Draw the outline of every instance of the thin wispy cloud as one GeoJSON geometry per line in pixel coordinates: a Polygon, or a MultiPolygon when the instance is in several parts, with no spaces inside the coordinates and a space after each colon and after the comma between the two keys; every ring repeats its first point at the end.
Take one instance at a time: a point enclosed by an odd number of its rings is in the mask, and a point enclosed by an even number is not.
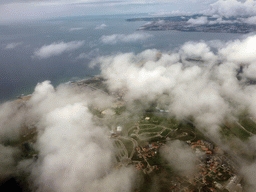
{"type": "MultiPolygon", "coordinates": [[[[150,12],[158,12],[161,10],[166,12],[173,11],[177,11],[178,4],[180,8],[180,1],[174,0],[148,0],[150,1],[142,0],[105,0],[107,1],[99,0],[77,0],[73,1],[63,0],[56,0],[52,1],[48,0],[44,0],[40,1],[32,0],[24,1],[26,0],[20,0],[6,1],[0,1],[0,22],[6,22],[15,21],[27,19],[36,19],[65,16],[68,15],[72,16],[85,15],[110,14],[143,13],[148,12],[148,8],[151,7],[152,8],[150,12]]],[[[195,10],[193,11],[199,11],[203,4],[204,8],[215,0],[210,0],[206,3],[201,0],[184,0],[188,6],[198,4],[198,6],[194,6],[195,10]]],[[[189,10],[179,10],[182,11],[189,12],[189,10]]]]}
{"type": "Polygon", "coordinates": [[[81,53],[77,58],[78,59],[92,59],[100,56],[99,55],[100,50],[97,48],[89,52],[85,53],[81,53]]]}
{"type": "Polygon", "coordinates": [[[49,45],[45,45],[40,48],[36,50],[35,51],[33,57],[35,57],[41,59],[49,58],[50,57],[63,54],[65,52],[69,52],[77,49],[83,46],[84,45],[84,41],[73,41],[69,42],[66,42],[68,43],[62,42],[55,43],[57,42],[55,42],[49,45]]]}
{"type": "Polygon", "coordinates": [[[69,30],[70,32],[74,31],[78,31],[84,29],[81,27],[77,27],[79,28],[70,28],[69,30]]]}
{"type": "Polygon", "coordinates": [[[107,27],[107,25],[106,24],[103,24],[96,26],[95,30],[96,29],[103,29],[107,27]]]}
{"type": "Polygon", "coordinates": [[[22,44],[22,42],[12,42],[14,43],[10,43],[6,45],[5,49],[14,49],[18,46],[22,44]]]}
{"type": "Polygon", "coordinates": [[[100,38],[101,42],[105,43],[106,44],[115,44],[119,42],[134,42],[144,40],[150,38],[148,37],[152,37],[152,35],[145,33],[136,33],[138,32],[130,34],[129,35],[121,34],[116,34],[110,35],[108,36],[104,35],[100,38]]]}

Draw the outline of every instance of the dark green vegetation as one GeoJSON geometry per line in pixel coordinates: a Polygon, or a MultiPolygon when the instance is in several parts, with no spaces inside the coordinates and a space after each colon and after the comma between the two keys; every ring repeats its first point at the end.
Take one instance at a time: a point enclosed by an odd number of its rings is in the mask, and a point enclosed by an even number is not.
{"type": "Polygon", "coordinates": [[[248,131],[252,133],[252,134],[256,134],[256,124],[252,119],[247,117],[248,118],[244,118],[240,119],[239,123],[248,131]]]}
{"type": "Polygon", "coordinates": [[[244,130],[243,130],[236,122],[230,130],[233,134],[242,140],[247,140],[250,136],[250,134],[244,130]]]}
{"type": "Polygon", "coordinates": [[[239,122],[226,123],[225,125],[221,126],[220,132],[223,137],[227,139],[234,137],[236,137],[242,140],[242,141],[246,141],[250,137],[256,133],[256,124],[254,121],[247,117],[243,117],[241,118],[240,118],[239,122]]]}

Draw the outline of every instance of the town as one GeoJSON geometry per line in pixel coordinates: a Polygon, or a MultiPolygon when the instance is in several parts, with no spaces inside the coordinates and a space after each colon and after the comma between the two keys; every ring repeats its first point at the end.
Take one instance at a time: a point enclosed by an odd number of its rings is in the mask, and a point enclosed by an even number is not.
{"type": "MultiPolygon", "coordinates": [[[[152,178],[159,177],[162,191],[186,191],[195,192],[199,191],[220,192],[224,191],[233,192],[243,192],[243,177],[239,171],[240,167],[238,157],[234,153],[226,151],[219,146],[212,140],[200,131],[190,119],[180,121],[168,115],[168,110],[160,108],[156,103],[152,103],[151,106],[142,113],[139,120],[133,121],[128,119],[121,123],[117,124],[109,123],[109,138],[112,142],[115,149],[116,159],[116,164],[115,168],[118,169],[123,166],[133,166],[138,172],[143,174],[145,178],[145,183],[135,191],[146,191],[148,184],[152,183],[152,178]],[[171,143],[178,140],[185,144],[195,154],[196,168],[197,171],[192,175],[182,175],[176,171],[162,155],[161,149],[166,147],[171,143]]],[[[106,117],[115,119],[125,111],[126,103],[124,99],[126,90],[124,89],[117,92],[109,92],[104,85],[105,80],[101,77],[94,77],[90,79],[77,82],[70,82],[66,86],[76,86],[94,91],[99,91],[107,95],[113,95],[116,99],[115,104],[112,108],[102,109],[92,106],[89,109],[96,119],[99,124],[106,117]]],[[[21,137],[19,141],[5,144],[12,146],[20,146],[23,153],[22,158],[27,159],[32,158],[35,163],[40,155],[34,148],[34,143],[36,142],[37,130],[35,126],[22,128],[21,137]]],[[[247,131],[248,124],[256,127],[254,119],[245,117],[242,121],[231,124],[225,123],[222,128],[223,136],[228,137],[234,136],[242,139],[246,136],[254,135],[254,133],[247,131]],[[245,134],[239,134],[242,130],[245,134]],[[232,128],[232,132],[227,130],[232,128]]],[[[31,96],[26,96],[15,101],[24,105],[31,96]]]]}
{"type": "Polygon", "coordinates": [[[140,21],[147,21],[147,23],[140,27],[138,30],[160,31],[171,30],[186,32],[202,32],[223,33],[248,33],[256,31],[256,26],[255,24],[251,24],[245,23],[239,20],[235,20],[235,18],[223,18],[223,23],[221,22],[217,22],[217,18],[213,18],[208,16],[200,15],[193,15],[191,16],[183,16],[161,17],[138,18],[130,19],[125,20],[131,22],[140,21]],[[196,23],[194,24],[189,22],[190,18],[195,20],[202,17],[207,18],[207,21],[200,23],[202,22],[196,23]]]}

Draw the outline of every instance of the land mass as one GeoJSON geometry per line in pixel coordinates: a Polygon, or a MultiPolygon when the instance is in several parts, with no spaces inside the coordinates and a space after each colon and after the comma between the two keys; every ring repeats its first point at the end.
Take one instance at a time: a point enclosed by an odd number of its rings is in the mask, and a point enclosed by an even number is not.
{"type": "Polygon", "coordinates": [[[228,33],[248,33],[256,31],[256,24],[251,24],[244,22],[248,18],[237,18],[233,17],[229,18],[215,18],[208,16],[200,15],[196,15],[188,16],[181,16],[159,17],[138,18],[134,18],[125,20],[129,22],[142,21],[149,21],[138,29],[138,30],[161,31],[169,30],[173,30],[185,32],[205,32],[228,33]]]}
{"type": "MultiPolygon", "coordinates": [[[[239,172],[240,167],[239,162],[238,151],[235,153],[223,149],[213,140],[199,129],[195,125],[192,120],[187,119],[183,120],[178,120],[174,117],[169,116],[169,111],[158,106],[157,102],[152,102],[148,108],[144,110],[135,121],[131,116],[122,122],[114,121],[106,123],[105,118],[118,119],[120,115],[126,111],[127,104],[124,98],[125,90],[120,90],[117,92],[112,92],[107,89],[105,82],[106,80],[99,75],[90,79],[68,83],[67,86],[72,86],[80,88],[103,93],[107,95],[112,95],[115,99],[115,106],[105,109],[100,109],[96,106],[91,105],[89,109],[98,123],[103,124],[109,128],[109,138],[112,142],[115,150],[116,158],[116,169],[125,166],[135,166],[139,174],[143,175],[145,182],[135,191],[147,191],[149,186],[153,184],[153,178],[158,177],[159,179],[161,191],[214,191],[219,192],[226,191],[235,192],[242,191],[243,187],[242,182],[243,177],[239,172]],[[182,175],[161,155],[161,151],[170,145],[168,143],[178,141],[184,144],[184,148],[189,148],[194,151],[197,171],[194,175],[182,175]]],[[[234,138],[245,140],[256,133],[256,123],[255,119],[244,114],[237,121],[224,123],[221,127],[221,133],[223,138],[227,140],[234,138]]],[[[36,162],[41,154],[34,148],[37,137],[37,130],[36,125],[30,127],[26,126],[21,129],[20,138],[16,141],[6,141],[5,146],[19,147],[22,152],[21,159],[33,159],[31,163],[36,162]]],[[[17,177],[23,189],[28,187],[27,179],[28,175],[21,174],[17,177]]],[[[26,107],[26,103],[30,98],[30,96],[24,96],[15,101],[23,107],[26,107]]],[[[140,101],[136,101],[136,106],[140,106],[140,101]]],[[[255,157],[246,157],[250,159],[255,157]]]]}

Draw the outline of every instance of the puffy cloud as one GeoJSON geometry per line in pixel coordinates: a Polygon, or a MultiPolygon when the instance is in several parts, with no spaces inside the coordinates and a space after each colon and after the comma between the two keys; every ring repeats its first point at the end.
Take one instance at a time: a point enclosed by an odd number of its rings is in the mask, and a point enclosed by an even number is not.
{"type": "Polygon", "coordinates": [[[41,190],[46,191],[77,191],[81,190],[92,191],[130,191],[133,185],[135,171],[131,168],[123,168],[119,170],[112,169],[115,162],[114,157],[114,152],[112,144],[107,134],[109,130],[105,127],[99,127],[94,124],[92,115],[88,109],[88,103],[101,101],[100,107],[104,106],[111,105],[106,95],[104,95],[104,99],[100,99],[100,93],[93,94],[88,90],[87,94],[83,91],[70,88],[71,90],[64,86],[54,90],[49,81],[37,85],[29,104],[35,108],[33,113],[37,112],[37,116],[40,116],[39,125],[40,133],[37,144],[40,155],[39,162],[32,168],[32,174],[35,181],[35,185],[41,190]],[[99,101],[94,99],[99,97],[99,101]]]}
{"type": "Polygon", "coordinates": [[[94,180],[104,176],[110,169],[113,156],[110,141],[104,134],[104,130],[97,128],[92,124],[91,119],[92,117],[88,110],[84,105],[86,103],[76,103],[76,104],[58,108],[46,115],[45,120],[41,123],[46,127],[38,142],[40,154],[42,157],[41,164],[37,169],[41,170],[37,176],[39,185],[42,190],[47,191],[51,190],[56,191],[77,191],[86,186],[89,190],[90,188],[89,184],[94,180]]]}
{"type": "Polygon", "coordinates": [[[26,110],[24,107],[24,103],[21,101],[12,101],[14,102],[9,102],[1,104],[0,107],[0,141],[10,140],[17,139],[19,136],[20,128],[25,122],[26,114],[26,110]]]}
{"type": "Polygon", "coordinates": [[[211,7],[210,11],[205,12],[207,15],[207,12],[211,14],[216,14],[227,17],[238,16],[252,16],[256,15],[256,2],[253,0],[237,1],[239,0],[218,0],[218,1],[210,5],[211,7]]]}
{"type": "Polygon", "coordinates": [[[243,74],[247,77],[251,79],[256,79],[256,62],[254,63],[253,63],[247,66],[245,66],[243,74]]]}
{"type": "MultiPolygon", "coordinates": [[[[195,43],[191,42],[187,42],[181,47],[180,52],[181,56],[185,59],[197,59],[206,60],[206,61],[214,63],[215,62],[217,58],[214,54],[210,49],[210,48],[205,42],[195,43]]],[[[209,63],[208,64],[209,66],[209,63]]]]}
{"type": "Polygon", "coordinates": [[[149,94],[161,94],[166,89],[173,86],[174,80],[176,76],[174,72],[179,71],[181,66],[179,64],[169,66],[170,69],[174,69],[174,71],[167,71],[165,67],[161,65],[171,62],[175,62],[178,60],[177,55],[164,55],[160,61],[158,67],[154,61],[157,56],[159,52],[156,50],[148,50],[136,56],[133,53],[121,54],[115,56],[111,56],[98,58],[97,62],[102,63],[102,73],[107,80],[110,89],[113,90],[119,89],[127,86],[130,91],[127,96],[133,99],[149,94]],[[143,58],[150,59],[147,63],[143,58]],[[140,67],[143,62],[145,67],[140,67]],[[171,75],[175,75],[172,77],[171,75]]]}
{"type": "Polygon", "coordinates": [[[208,44],[204,42],[191,42],[185,43],[177,53],[160,53],[156,50],[147,50],[139,54],[128,53],[102,57],[95,60],[93,64],[100,63],[102,74],[107,80],[107,84],[110,90],[127,89],[127,93],[124,98],[128,101],[143,98],[144,101],[150,101],[155,99],[164,93],[168,93],[169,97],[166,96],[165,100],[166,104],[165,108],[168,108],[170,113],[180,119],[184,119],[193,117],[194,121],[198,127],[207,132],[213,137],[219,138],[219,127],[225,120],[231,116],[235,116],[248,107],[251,115],[255,116],[256,112],[255,110],[254,97],[256,92],[254,86],[249,86],[245,89],[238,80],[236,76],[241,64],[248,64],[244,68],[243,77],[252,77],[255,60],[255,44],[254,42],[255,36],[250,36],[242,40],[231,41],[226,44],[222,43],[217,54],[214,54],[208,44]]]}
{"type": "Polygon", "coordinates": [[[18,155],[19,151],[18,149],[11,147],[7,147],[0,144],[0,183],[6,179],[7,178],[16,175],[16,159],[18,155]]]}
{"type": "MultiPolygon", "coordinates": [[[[30,99],[25,102],[19,101],[5,103],[0,106],[0,115],[1,123],[0,135],[3,140],[7,138],[14,139],[18,139],[22,125],[28,121],[37,126],[38,136],[35,147],[39,152],[39,157],[38,161],[23,161],[18,164],[19,171],[31,172],[30,179],[34,186],[40,190],[45,191],[77,191],[86,189],[86,191],[132,191],[133,187],[136,182],[136,173],[133,167],[125,167],[118,169],[112,169],[116,162],[112,141],[108,138],[109,127],[95,125],[94,117],[88,108],[89,104],[99,108],[108,108],[112,106],[112,97],[99,91],[93,91],[89,88],[83,88],[64,84],[54,88],[48,80],[37,85],[30,99]]],[[[5,179],[16,174],[16,167],[17,163],[15,157],[18,151],[10,147],[5,147],[0,145],[1,150],[0,157],[0,179],[5,179]]]]}
{"type": "Polygon", "coordinates": [[[195,19],[192,18],[187,21],[187,23],[194,25],[203,25],[208,23],[208,18],[206,17],[199,17],[195,19]]]}
{"type": "Polygon", "coordinates": [[[255,62],[256,60],[256,54],[255,56],[256,50],[255,44],[256,42],[256,35],[252,36],[250,36],[244,40],[243,41],[239,40],[236,40],[233,42],[228,43],[226,47],[222,49],[220,49],[219,53],[223,56],[229,61],[241,63],[248,63],[255,62]]]}
{"type": "Polygon", "coordinates": [[[131,34],[127,35],[123,34],[118,34],[108,35],[110,36],[103,35],[100,39],[103,43],[108,44],[115,44],[119,42],[134,42],[147,39],[150,37],[151,37],[151,35],[146,33],[136,33],[138,32],[131,34]]]}
{"type": "Polygon", "coordinates": [[[183,176],[191,176],[196,173],[197,158],[195,154],[191,148],[186,144],[178,140],[176,140],[169,143],[160,150],[160,154],[164,157],[165,157],[172,167],[174,169],[180,174],[183,176]]]}
{"type": "Polygon", "coordinates": [[[83,46],[84,45],[84,41],[72,41],[70,42],[66,42],[68,43],[63,42],[53,43],[49,45],[45,45],[40,48],[36,50],[35,51],[33,56],[38,58],[43,59],[58,55],[60,55],[65,52],[69,52],[77,49],[83,46]]]}

